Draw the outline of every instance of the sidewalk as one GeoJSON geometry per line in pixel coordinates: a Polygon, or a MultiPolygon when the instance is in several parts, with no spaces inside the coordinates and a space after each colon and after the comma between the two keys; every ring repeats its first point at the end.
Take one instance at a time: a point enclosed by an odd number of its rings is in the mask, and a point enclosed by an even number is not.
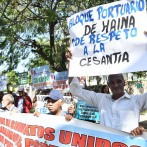
{"type": "Polygon", "coordinates": [[[142,115],[140,115],[140,119],[139,126],[143,126],[146,130],[147,128],[147,113],[146,113],[142,115]]]}

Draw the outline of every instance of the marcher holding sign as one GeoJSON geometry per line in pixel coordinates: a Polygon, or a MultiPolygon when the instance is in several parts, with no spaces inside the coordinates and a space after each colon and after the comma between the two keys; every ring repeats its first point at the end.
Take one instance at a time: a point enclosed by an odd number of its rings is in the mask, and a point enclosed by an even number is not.
{"type": "MultiPolygon", "coordinates": [[[[103,74],[133,71],[137,71],[146,69],[146,61],[147,57],[146,44],[147,41],[142,29],[144,29],[140,22],[145,19],[145,0],[139,0],[135,1],[130,2],[126,1],[121,1],[102,6],[96,7],[98,14],[98,19],[102,18],[103,19],[107,18],[112,17],[114,12],[114,8],[117,8],[117,16],[121,15],[119,7],[124,8],[124,15],[130,19],[130,25],[136,25],[139,23],[138,27],[133,26],[131,30],[126,24],[125,28],[131,33],[135,32],[133,36],[125,33],[125,40],[122,39],[123,35],[119,34],[120,33],[125,32],[124,30],[119,31],[118,26],[117,28],[118,32],[111,31],[111,30],[115,29],[116,25],[113,24],[114,20],[112,18],[111,25],[111,29],[109,34],[107,30],[105,34],[100,34],[101,38],[103,35],[109,44],[109,52],[113,52],[115,49],[121,51],[121,48],[129,50],[123,53],[119,52],[120,56],[116,59],[115,57],[115,64],[110,64],[114,59],[107,57],[110,59],[109,65],[103,62],[104,55],[102,58],[101,63],[97,58],[93,57],[93,61],[94,60],[99,62],[97,68],[93,69],[88,68],[88,65],[92,67],[90,62],[92,61],[90,57],[88,59],[88,63],[84,64],[86,68],[86,71],[82,66],[81,70],[85,73],[89,75],[93,75],[93,73],[98,74],[103,74]],[[113,48],[109,42],[112,42],[112,38],[115,40],[115,45],[113,44],[113,48]],[[137,57],[137,64],[135,61],[135,64],[132,62],[134,57],[137,57]],[[128,49],[133,49],[134,56],[128,54],[132,52],[128,49]],[[138,47],[141,50],[142,54],[137,54],[138,47]],[[140,47],[139,46],[133,47],[135,41],[135,45],[142,44],[140,47]],[[120,40],[120,44],[118,45],[116,40],[118,40],[120,40]],[[129,37],[132,44],[128,43],[129,37]],[[107,12],[108,10],[108,16],[106,12],[104,16],[104,11],[107,12]],[[105,35],[109,35],[110,38],[107,38],[105,35]],[[135,3],[137,7],[133,7],[135,3]],[[118,39],[118,34],[121,37],[118,39]],[[119,65],[120,61],[124,63],[120,64],[119,65]],[[142,13],[142,16],[138,15],[142,13]],[[114,33],[113,37],[112,37],[112,33],[114,33]],[[135,20],[138,19],[137,23],[135,20]],[[140,64],[138,67],[138,63],[140,64]],[[122,64],[125,63],[129,64],[122,64]],[[144,16],[144,18],[141,17],[144,16]],[[135,23],[132,22],[135,21],[135,23]],[[140,38],[137,37],[140,36],[140,38]],[[109,70],[109,72],[106,71],[109,70]]],[[[95,93],[95,92],[82,89],[77,78],[69,77],[70,90],[72,94],[78,97],[88,103],[99,109],[100,117],[100,124],[114,128],[123,131],[130,132],[134,135],[131,131],[138,127],[138,124],[141,111],[147,110],[147,93],[140,95],[133,95],[129,96],[124,90],[125,83],[124,78],[122,74],[117,74],[113,75],[108,75],[108,85],[112,92],[112,95],[110,94],[95,93]]],[[[72,65],[70,65],[69,76],[77,76],[74,72],[74,65],[77,69],[77,63],[81,62],[87,59],[81,59],[77,62],[70,61],[72,65]]],[[[70,48],[69,51],[66,55],[68,62],[72,57],[70,48]]],[[[90,38],[92,43],[97,38],[96,43],[99,39],[99,35],[96,37],[90,38]]],[[[77,48],[79,52],[73,49],[73,55],[78,54],[80,55],[80,49],[77,48]]],[[[90,9],[87,13],[89,16],[89,22],[93,11],[90,9]]],[[[105,50],[96,51],[94,46],[94,50],[91,55],[97,53],[104,51],[105,53],[105,50]]],[[[141,134],[143,130],[139,128],[135,135],[141,134]]],[[[103,20],[103,29],[107,29],[109,25],[105,27],[105,23],[103,20]]],[[[82,73],[76,71],[76,72],[79,77],[82,73]]],[[[87,50],[84,50],[84,53],[87,53],[87,50]]],[[[103,48],[104,47],[107,43],[103,44],[103,48]]],[[[107,23],[110,22],[108,18],[107,23]]],[[[102,53],[98,54],[102,56],[102,53]]],[[[119,16],[118,19],[120,21],[119,16]]],[[[120,18],[123,20],[124,18],[120,18]]]]}
{"type": "MultiPolygon", "coordinates": [[[[87,103],[99,109],[100,119],[100,124],[130,133],[133,130],[138,127],[138,124],[140,116],[140,112],[146,110],[147,110],[147,93],[146,93],[142,95],[133,95],[129,96],[125,91],[124,93],[124,88],[125,84],[124,79],[122,74],[118,74],[114,75],[109,75],[108,80],[108,85],[111,90],[113,94],[114,95],[109,94],[95,93],[96,92],[86,90],[81,87],[77,78],[75,77],[69,77],[70,89],[71,93],[79,98],[83,100],[87,103]]],[[[142,133],[142,130],[139,131],[138,134],[142,133]]]]}
{"type": "Polygon", "coordinates": [[[73,15],[67,19],[67,22],[69,30],[71,42],[71,47],[73,54],[73,58],[70,63],[69,76],[86,76],[105,75],[119,73],[133,72],[138,71],[142,71],[146,70],[147,56],[146,45],[147,47],[147,36],[143,33],[147,25],[146,20],[146,0],[134,0],[130,1],[126,0],[122,0],[124,1],[119,1],[98,6],[82,11],[73,15]]]}

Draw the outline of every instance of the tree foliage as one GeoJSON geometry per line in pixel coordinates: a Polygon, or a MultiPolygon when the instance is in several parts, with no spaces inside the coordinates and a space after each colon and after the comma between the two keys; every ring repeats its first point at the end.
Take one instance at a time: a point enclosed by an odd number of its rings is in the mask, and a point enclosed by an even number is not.
{"type": "Polygon", "coordinates": [[[1,28],[0,35],[0,49],[1,47],[0,53],[1,57],[0,60],[0,64],[7,63],[8,67],[8,71],[15,69],[20,61],[27,58],[30,52],[36,53],[37,57],[42,58],[48,62],[53,70],[58,71],[62,71],[66,70],[66,60],[65,55],[66,49],[69,44],[68,43],[69,38],[68,37],[69,34],[67,25],[66,18],[77,12],[102,4],[113,2],[113,0],[90,0],[92,1],[86,0],[32,0],[0,0],[0,30],[1,28]],[[45,38],[45,43],[40,43],[40,39],[45,38]]]}

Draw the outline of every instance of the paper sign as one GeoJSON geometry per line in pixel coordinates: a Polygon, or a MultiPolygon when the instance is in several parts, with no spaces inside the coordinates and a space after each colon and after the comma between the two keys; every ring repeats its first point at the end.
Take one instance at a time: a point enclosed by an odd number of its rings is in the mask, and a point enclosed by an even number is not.
{"type": "Polygon", "coordinates": [[[63,103],[62,108],[62,110],[66,112],[68,111],[68,107],[71,105],[71,96],[63,96],[64,105],[63,103]]]}
{"type": "Polygon", "coordinates": [[[80,100],[79,99],[77,105],[76,118],[78,119],[89,120],[96,121],[100,121],[99,116],[99,110],[91,105],[90,104],[86,104],[84,101],[80,100]]]}
{"type": "Polygon", "coordinates": [[[7,77],[8,79],[7,74],[0,74],[0,91],[6,90],[7,88],[7,77]]]}
{"type": "Polygon", "coordinates": [[[50,72],[49,67],[50,66],[47,65],[43,66],[31,69],[31,75],[34,88],[35,89],[40,89],[38,88],[44,89],[48,89],[52,88],[52,84],[50,80],[50,72]]]}
{"type": "Polygon", "coordinates": [[[40,147],[147,147],[147,140],[146,133],[138,138],[126,133],[104,126],[75,119],[73,119],[69,122],[65,122],[65,117],[61,116],[57,116],[41,114],[39,117],[34,117],[33,114],[14,114],[10,115],[9,112],[0,112],[0,146],[3,147],[40,147]]]}
{"type": "Polygon", "coordinates": [[[29,87],[29,81],[28,72],[24,72],[22,73],[18,73],[18,85],[22,87],[29,87]]]}
{"type": "Polygon", "coordinates": [[[47,107],[47,101],[43,100],[48,96],[46,95],[36,95],[37,99],[37,102],[36,111],[41,112],[43,114],[45,114],[49,112],[48,108],[47,107]]]}
{"type": "Polygon", "coordinates": [[[68,74],[67,71],[63,71],[65,72],[58,72],[53,74],[54,78],[53,83],[53,89],[55,89],[60,88],[64,90],[64,92],[68,92],[69,90],[68,81],[67,83],[68,78],[68,74]]]}
{"type": "MultiPolygon", "coordinates": [[[[53,81],[53,89],[55,89],[59,88],[63,89],[65,93],[66,93],[70,92],[68,82],[68,72],[66,71],[62,72],[53,73],[51,74],[51,78],[53,81]]],[[[80,82],[80,84],[84,89],[85,85],[84,77],[78,77],[78,78],[80,82]]]]}
{"type": "Polygon", "coordinates": [[[147,31],[146,14],[146,0],[123,0],[94,7],[80,12],[73,15],[67,19],[71,42],[71,46],[73,58],[70,62],[69,76],[87,76],[106,75],[110,74],[123,73],[147,70],[146,64],[147,62],[147,38],[144,32],[145,28],[147,31]]]}

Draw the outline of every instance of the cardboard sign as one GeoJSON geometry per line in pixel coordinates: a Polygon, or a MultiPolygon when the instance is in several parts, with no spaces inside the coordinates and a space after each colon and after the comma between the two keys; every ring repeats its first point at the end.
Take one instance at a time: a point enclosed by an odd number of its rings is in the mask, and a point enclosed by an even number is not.
{"type": "Polygon", "coordinates": [[[146,17],[146,0],[123,0],[94,7],[80,12],[73,15],[67,19],[71,42],[71,46],[73,58],[70,62],[69,76],[85,76],[106,75],[110,74],[123,73],[147,70],[146,64],[147,62],[147,38],[144,32],[147,28],[146,17]]]}
{"type": "Polygon", "coordinates": [[[0,74],[0,91],[6,90],[7,88],[7,79],[8,81],[7,77],[8,78],[7,74],[0,74]]]}
{"type": "Polygon", "coordinates": [[[14,114],[10,115],[9,112],[0,112],[0,146],[3,147],[40,147],[96,147],[147,147],[147,133],[139,137],[133,137],[132,135],[104,126],[75,119],[73,119],[69,122],[66,122],[64,116],[57,116],[41,114],[40,117],[34,117],[33,114],[14,114]]]}
{"type": "Polygon", "coordinates": [[[91,105],[90,104],[86,104],[84,101],[80,100],[79,99],[77,105],[76,118],[78,119],[89,120],[96,121],[100,121],[99,114],[99,110],[91,105]]]}
{"type": "Polygon", "coordinates": [[[50,73],[49,66],[47,65],[39,67],[38,67],[31,69],[31,75],[34,88],[35,89],[40,89],[38,88],[44,89],[48,89],[52,88],[52,82],[50,80],[50,73]]]}

